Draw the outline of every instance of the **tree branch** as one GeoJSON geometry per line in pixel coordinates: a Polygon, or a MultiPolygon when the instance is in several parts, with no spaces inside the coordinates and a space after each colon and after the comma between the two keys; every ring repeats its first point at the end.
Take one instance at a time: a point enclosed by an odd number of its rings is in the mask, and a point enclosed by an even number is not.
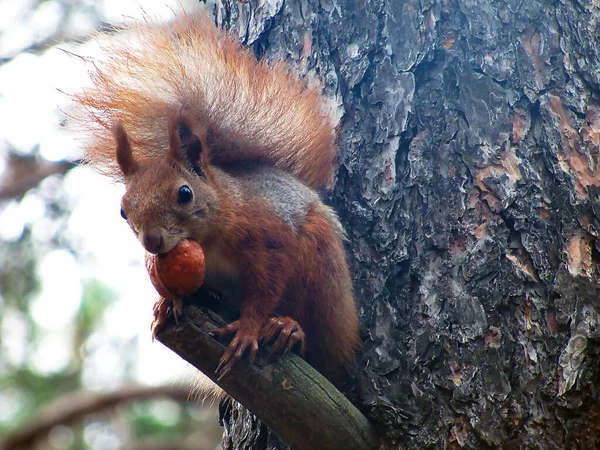
{"type": "Polygon", "coordinates": [[[297,355],[289,354],[275,362],[270,362],[263,348],[256,362],[250,365],[246,360],[239,361],[228,374],[219,380],[215,370],[226,347],[213,338],[213,333],[226,322],[212,310],[194,305],[188,305],[179,324],[168,324],[157,336],[158,340],[204,373],[236,400],[249,409],[286,443],[296,449],[337,448],[351,450],[363,450],[376,448],[377,443],[374,431],[364,415],[326,379],[297,355]]]}
{"type": "Polygon", "coordinates": [[[58,174],[64,174],[76,165],[76,163],[67,161],[52,162],[36,156],[24,156],[11,153],[6,161],[6,169],[0,181],[0,201],[21,197],[31,189],[35,187],[43,180],[51,175],[58,174]]]}
{"type": "Polygon", "coordinates": [[[121,403],[143,400],[160,397],[169,397],[180,402],[188,401],[190,391],[189,388],[171,386],[151,387],[142,387],[134,386],[124,388],[114,392],[104,393],[77,392],[63,396],[40,410],[29,423],[14,431],[6,437],[0,449],[5,450],[11,450],[31,448],[33,443],[44,436],[56,425],[74,422],[86,415],[113,408],[121,403]]]}

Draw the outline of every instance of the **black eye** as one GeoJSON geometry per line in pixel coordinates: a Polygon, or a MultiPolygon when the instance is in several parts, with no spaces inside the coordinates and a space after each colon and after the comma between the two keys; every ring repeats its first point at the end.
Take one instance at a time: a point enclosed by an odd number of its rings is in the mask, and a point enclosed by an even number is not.
{"type": "Polygon", "coordinates": [[[181,204],[186,204],[188,203],[192,200],[193,196],[191,189],[186,185],[185,185],[181,187],[180,188],[178,194],[178,203],[181,204]]]}
{"type": "Polygon", "coordinates": [[[123,209],[124,208],[121,208],[120,213],[122,218],[126,220],[127,220],[126,214],[125,213],[123,209]]]}

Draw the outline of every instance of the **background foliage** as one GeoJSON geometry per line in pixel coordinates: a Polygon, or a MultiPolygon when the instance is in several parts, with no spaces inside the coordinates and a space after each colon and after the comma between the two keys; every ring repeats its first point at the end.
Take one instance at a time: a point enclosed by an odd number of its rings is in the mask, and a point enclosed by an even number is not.
{"type": "MultiPolygon", "coordinates": [[[[0,5],[0,440],[8,449],[17,434],[28,431],[39,438],[33,448],[77,449],[84,448],[216,448],[221,434],[214,409],[207,409],[190,394],[190,379],[184,365],[158,344],[151,345],[149,328],[152,304],[156,297],[144,275],[141,250],[118,215],[119,187],[110,186],[88,169],[74,166],[79,155],[77,144],[61,127],[66,96],[56,89],[75,90],[83,78],[76,78],[77,58],[67,54],[94,45],[87,40],[94,31],[128,20],[129,16],[140,17],[141,9],[136,1],[1,1],[0,5]],[[51,417],[72,412],[71,423],[51,427],[49,433],[34,429],[51,417]]],[[[164,1],[158,11],[145,4],[147,14],[168,16],[178,3],[164,1]]],[[[186,7],[198,7],[196,2],[188,1],[186,7]]]]}

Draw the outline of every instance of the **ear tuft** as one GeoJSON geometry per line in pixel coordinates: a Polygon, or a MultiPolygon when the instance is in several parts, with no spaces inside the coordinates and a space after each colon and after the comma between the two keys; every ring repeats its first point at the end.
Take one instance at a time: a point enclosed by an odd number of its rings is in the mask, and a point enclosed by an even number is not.
{"type": "Polygon", "coordinates": [[[112,133],[116,141],[116,156],[117,162],[125,177],[129,176],[138,169],[138,165],[133,158],[130,143],[127,134],[121,121],[116,121],[112,127],[112,133]]]}
{"type": "Polygon", "coordinates": [[[173,113],[169,115],[168,133],[169,143],[169,149],[168,156],[176,160],[181,160],[183,156],[181,150],[181,145],[182,143],[178,131],[179,124],[181,121],[180,113],[173,113]]]}
{"type": "Polygon", "coordinates": [[[170,144],[169,156],[189,166],[195,172],[199,175],[204,175],[202,168],[201,159],[203,156],[203,145],[199,137],[193,132],[180,115],[169,117],[169,146],[170,144]]]}

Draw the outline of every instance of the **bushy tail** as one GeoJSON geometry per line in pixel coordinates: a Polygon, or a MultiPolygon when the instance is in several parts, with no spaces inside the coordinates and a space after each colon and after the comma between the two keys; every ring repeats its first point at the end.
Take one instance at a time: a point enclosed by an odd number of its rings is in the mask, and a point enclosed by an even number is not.
{"type": "Polygon", "coordinates": [[[313,188],[329,187],[332,182],[336,156],[334,122],[331,112],[327,111],[318,87],[311,87],[299,79],[282,63],[269,64],[257,60],[249,50],[241,47],[235,39],[224,31],[217,29],[205,15],[188,16],[182,13],[170,24],[158,24],[148,20],[124,29],[106,46],[104,58],[89,60],[92,86],[75,96],[74,118],[81,119],[87,138],[85,142],[86,158],[104,172],[118,179],[122,178],[115,157],[115,144],[110,130],[113,123],[120,120],[128,133],[136,159],[161,157],[168,148],[168,117],[180,112],[198,135],[206,134],[211,162],[218,164],[256,160],[264,161],[291,173],[313,188]]]}

